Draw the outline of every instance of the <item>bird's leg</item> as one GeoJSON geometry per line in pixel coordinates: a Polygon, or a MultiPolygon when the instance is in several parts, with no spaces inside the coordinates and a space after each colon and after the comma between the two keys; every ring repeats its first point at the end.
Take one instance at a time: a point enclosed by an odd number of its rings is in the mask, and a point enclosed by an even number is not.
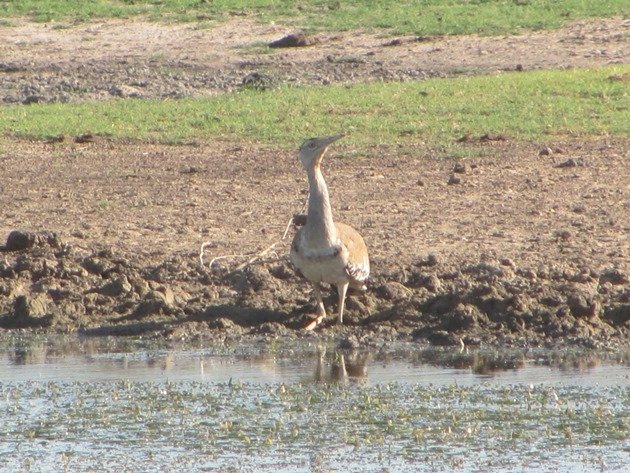
{"type": "Polygon", "coordinates": [[[339,304],[338,320],[339,324],[343,324],[343,314],[345,306],[345,299],[347,290],[349,285],[346,281],[346,283],[342,283],[338,285],[339,304]]]}
{"type": "Polygon", "coordinates": [[[311,330],[313,329],[326,318],[326,313],[323,301],[321,290],[319,283],[315,283],[313,284],[315,296],[317,301],[317,317],[310,322],[305,328],[305,330],[311,330]]]}

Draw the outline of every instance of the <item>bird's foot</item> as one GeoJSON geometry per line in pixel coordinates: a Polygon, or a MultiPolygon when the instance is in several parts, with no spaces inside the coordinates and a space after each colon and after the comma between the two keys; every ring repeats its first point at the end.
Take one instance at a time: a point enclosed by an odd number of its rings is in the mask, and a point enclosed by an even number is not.
{"type": "Polygon", "coordinates": [[[316,327],[325,319],[326,315],[327,314],[321,314],[316,317],[304,327],[304,330],[307,331],[313,330],[316,327]]]}

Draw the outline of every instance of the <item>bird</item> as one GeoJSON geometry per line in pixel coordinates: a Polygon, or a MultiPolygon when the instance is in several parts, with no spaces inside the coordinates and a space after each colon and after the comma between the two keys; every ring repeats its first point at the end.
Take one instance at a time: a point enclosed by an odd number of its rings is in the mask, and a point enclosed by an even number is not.
{"type": "Polygon", "coordinates": [[[304,328],[310,331],[327,317],[322,297],[321,283],[336,285],[338,292],[338,323],[342,325],[346,295],[348,287],[366,291],[365,283],[369,277],[370,265],[367,247],[362,236],[352,226],[338,222],[334,222],[328,189],[321,170],[321,163],[329,145],[342,138],[344,134],[307,139],[299,149],[299,159],[307,174],[309,189],[306,223],[295,234],[290,251],[290,259],[297,272],[312,283],[317,303],[317,317],[304,328]]]}

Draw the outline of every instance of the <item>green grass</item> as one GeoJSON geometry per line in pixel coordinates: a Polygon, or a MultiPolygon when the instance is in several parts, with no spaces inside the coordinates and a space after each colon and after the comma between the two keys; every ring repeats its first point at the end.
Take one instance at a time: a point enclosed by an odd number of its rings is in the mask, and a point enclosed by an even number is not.
{"type": "Polygon", "coordinates": [[[0,0],[0,9],[7,17],[26,16],[36,21],[68,20],[87,21],[103,18],[129,17],[139,15],[155,20],[198,21],[221,21],[235,14],[253,16],[261,22],[275,21],[307,30],[343,31],[356,29],[385,30],[394,34],[438,35],[479,33],[484,34],[503,34],[525,29],[540,29],[557,28],[568,22],[590,17],[604,17],[629,14],[630,9],[626,0],[550,0],[367,0],[250,0],[245,2],[232,0],[0,0]]]}
{"type": "Polygon", "coordinates": [[[245,140],[259,143],[292,146],[305,137],[346,131],[352,133],[346,142],[362,145],[423,143],[436,146],[450,146],[457,138],[467,134],[475,136],[486,133],[504,134],[518,140],[540,140],[552,137],[609,135],[629,137],[630,103],[628,92],[630,66],[622,65],[598,69],[558,71],[540,71],[398,83],[384,83],[302,88],[282,88],[269,91],[246,90],[211,98],[160,101],[122,100],[68,104],[35,104],[28,106],[14,105],[0,107],[0,134],[39,139],[50,136],[90,133],[125,139],[171,143],[217,140],[245,140]]]}

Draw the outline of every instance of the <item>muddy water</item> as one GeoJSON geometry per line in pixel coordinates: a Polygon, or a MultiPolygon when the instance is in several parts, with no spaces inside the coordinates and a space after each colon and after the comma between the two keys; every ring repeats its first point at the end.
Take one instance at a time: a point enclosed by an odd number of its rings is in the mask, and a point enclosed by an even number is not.
{"type": "Polygon", "coordinates": [[[67,340],[0,339],[0,471],[427,471],[624,471],[630,461],[630,373],[628,353],[522,351],[516,352],[480,351],[472,353],[430,350],[409,346],[369,352],[347,352],[305,344],[292,346],[254,343],[237,347],[167,346],[130,340],[67,340]]]}

